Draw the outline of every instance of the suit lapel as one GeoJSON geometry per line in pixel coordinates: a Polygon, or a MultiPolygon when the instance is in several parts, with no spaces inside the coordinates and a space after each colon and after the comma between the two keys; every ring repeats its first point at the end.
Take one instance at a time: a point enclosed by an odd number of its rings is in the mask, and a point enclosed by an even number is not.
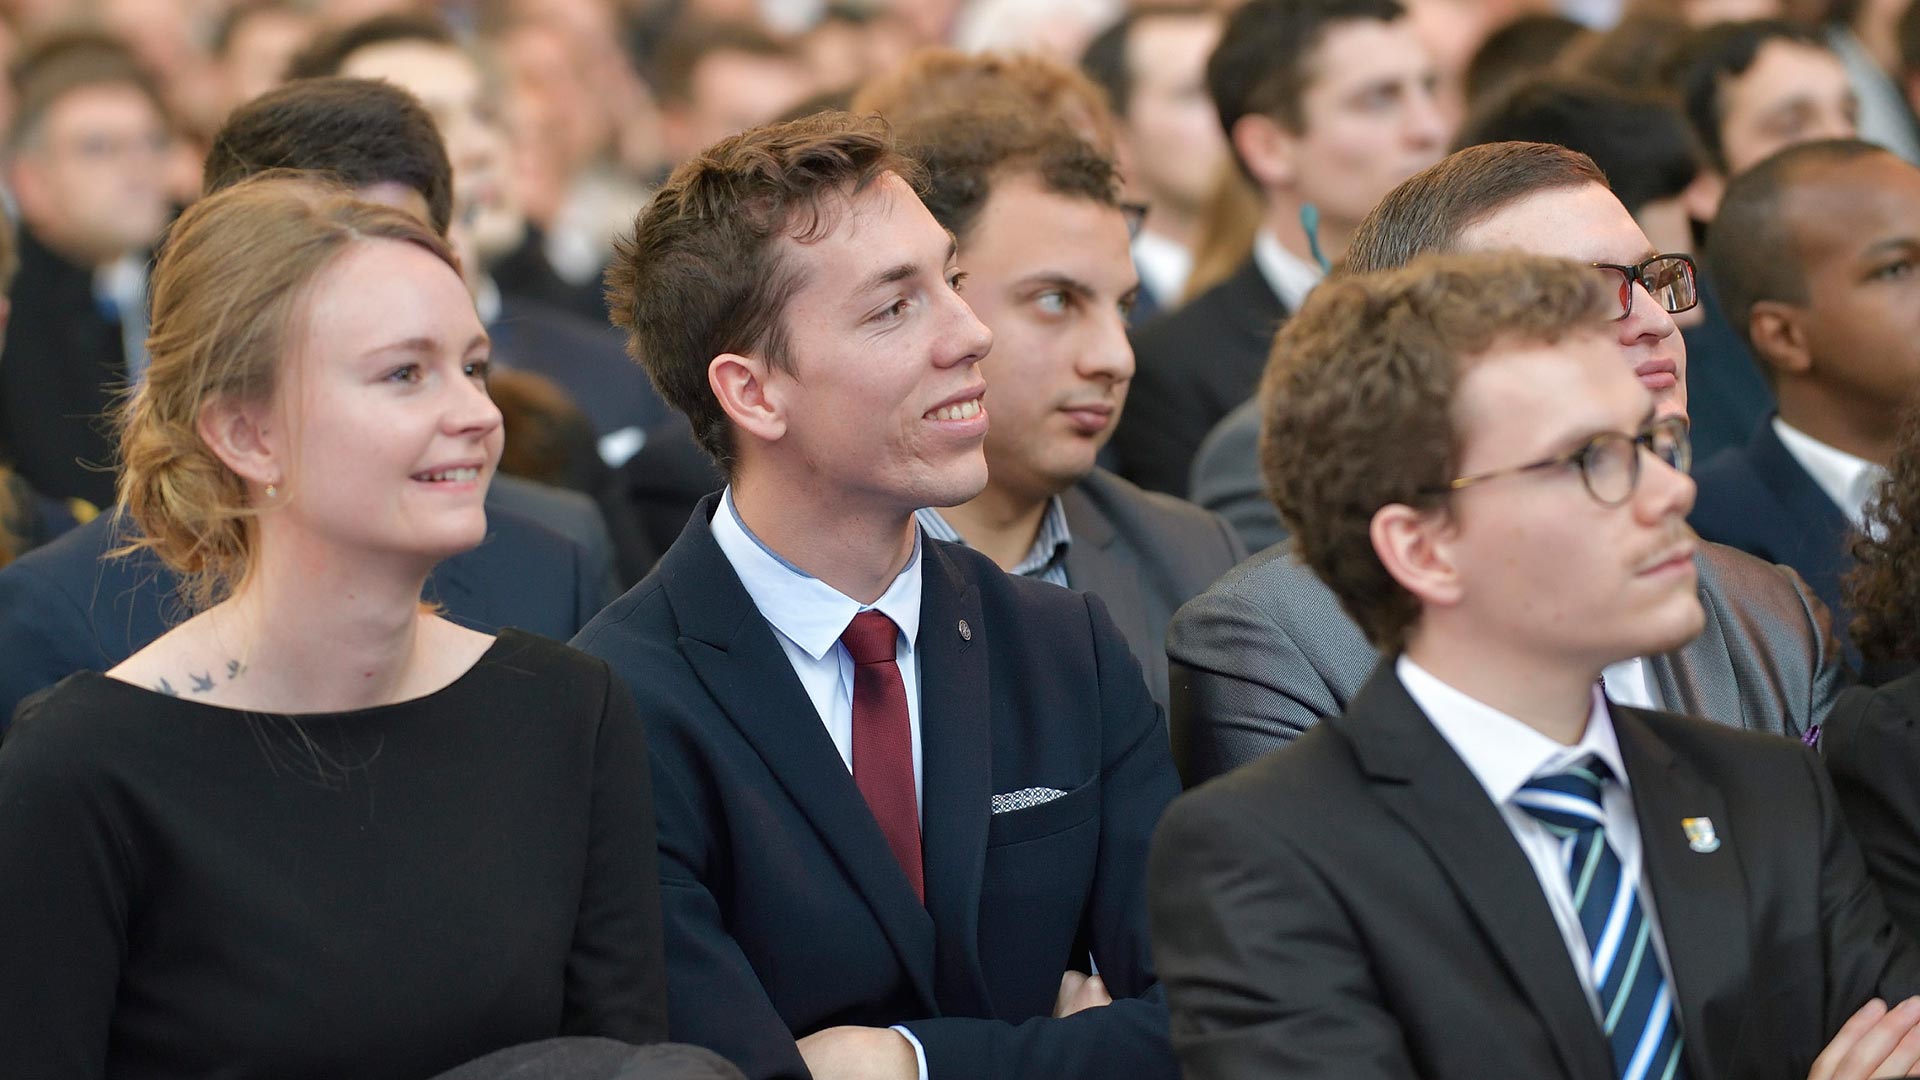
{"type": "Polygon", "coordinates": [[[1699,575],[1698,595],[1706,616],[1703,632],[1676,650],[1648,658],[1648,668],[1660,696],[1659,705],[1663,710],[1707,718],[1727,726],[1748,727],[1746,709],[1737,685],[1722,674],[1730,672],[1723,622],[1727,617],[1709,561],[1698,555],[1694,561],[1699,575]]]}
{"type": "Polygon", "coordinates": [[[1585,1080],[1611,1080],[1610,1054],[1531,864],[1480,783],[1424,715],[1394,673],[1388,657],[1354,699],[1346,715],[1331,721],[1350,739],[1383,802],[1431,852],[1547,1030],[1568,1076],[1585,1080]]]}
{"type": "Polygon", "coordinates": [[[1113,524],[1077,484],[1062,493],[1061,497],[1071,539],[1065,560],[1069,584],[1074,590],[1096,594],[1107,606],[1117,625],[1124,628],[1143,626],[1147,623],[1141,568],[1136,560],[1125,558],[1113,524]]]}
{"type": "Polygon", "coordinates": [[[1688,1039],[1688,1065],[1693,1076],[1722,1076],[1729,1062],[1708,1062],[1705,1007],[1717,999],[1749,992],[1741,978],[1750,965],[1746,892],[1735,837],[1727,832],[1730,822],[1721,795],[1668,747],[1633,709],[1613,707],[1615,733],[1628,774],[1642,849],[1642,885],[1651,891],[1671,971],[1684,1034],[1688,1039]],[[1694,850],[1682,822],[1688,819],[1705,819],[1718,847],[1710,851],[1694,850]]]}
{"type": "Polygon", "coordinates": [[[923,789],[922,835],[927,907],[937,929],[936,985],[943,1010],[968,1015],[987,1015],[989,1002],[983,974],[978,967],[978,922],[992,791],[992,721],[986,639],[995,630],[982,619],[978,586],[965,578],[936,542],[923,540],[922,618],[916,647],[920,676],[923,789]]]}
{"type": "MultiPolygon", "coordinates": [[[[681,540],[660,566],[669,600],[681,629],[680,650],[711,695],[813,827],[871,909],[931,1013],[936,1013],[933,975],[934,923],[918,900],[780,645],[711,535],[708,523],[716,501],[711,495],[701,503],[681,540]]],[[[931,744],[923,746],[923,762],[933,761],[931,744]]]]}

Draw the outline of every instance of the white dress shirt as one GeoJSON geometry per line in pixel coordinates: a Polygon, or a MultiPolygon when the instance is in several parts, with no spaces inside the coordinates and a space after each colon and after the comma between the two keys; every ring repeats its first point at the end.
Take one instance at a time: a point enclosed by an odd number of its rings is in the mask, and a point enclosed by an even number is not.
{"type": "Polygon", "coordinates": [[[1857,529],[1866,529],[1865,510],[1888,471],[1883,467],[1828,445],[1792,427],[1776,416],[1772,421],[1773,430],[1789,453],[1857,529]]]}
{"type": "Polygon", "coordinates": [[[1131,253],[1143,287],[1164,312],[1178,307],[1193,266],[1193,255],[1187,248],[1143,227],[1132,240],[1131,253]]]}
{"type": "Polygon", "coordinates": [[[1284,248],[1269,230],[1262,228],[1256,233],[1253,248],[1253,257],[1264,279],[1289,312],[1297,312],[1310,292],[1324,277],[1324,273],[1317,265],[1299,258],[1284,248]]]}
{"type": "Polygon", "coordinates": [[[861,604],[789,562],[766,546],[740,519],[728,487],[711,522],[714,539],[741,580],[763,618],[767,620],[848,770],[852,770],[852,702],[855,664],[840,638],[857,613],[874,608],[886,615],[901,629],[895,649],[908,705],[916,801],[919,805],[923,771],[917,662],[915,648],[921,603],[922,573],[917,525],[914,551],[907,565],[872,606],[861,604]]]}
{"type": "MultiPolygon", "coordinates": [[[[847,768],[852,770],[852,705],[855,664],[840,638],[857,613],[872,609],[887,615],[900,630],[895,649],[908,707],[916,806],[922,808],[922,748],[916,643],[922,592],[921,540],[916,526],[914,549],[908,563],[873,605],[863,605],[802,570],[766,546],[740,519],[728,486],[711,523],[713,537],[777,639],[847,768]]],[[[919,1080],[929,1080],[924,1048],[908,1028],[894,1026],[915,1050],[919,1080]]]]}
{"type": "Polygon", "coordinates": [[[1601,788],[1605,838],[1621,861],[1623,874],[1634,883],[1663,973],[1672,986],[1672,976],[1653,896],[1643,877],[1638,821],[1633,812],[1630,785],[1603,696],[1596,686],[1585,731],[1579,743],[1566,747],[1525,724],[1453,688],[1403,655],[1396,661],[1396,674],[1420,708],[1480,782],[1530,862],[1551,909],[1578,978],[1598,1021],[1601,1007],[1591,976],[1591,954],[1572,895],[1562,844],[1545,825],[1511,800],[1529,779],[1560,772],[1586,758],[1594,757],[1605,763],[1615,779],[1601,788]]]}

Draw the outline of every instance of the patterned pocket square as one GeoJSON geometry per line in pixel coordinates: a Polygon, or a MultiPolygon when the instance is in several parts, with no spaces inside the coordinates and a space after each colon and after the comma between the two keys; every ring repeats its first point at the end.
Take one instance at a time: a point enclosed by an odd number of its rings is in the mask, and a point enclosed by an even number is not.
{"type": "Polygon", "coordinates": [[[996,815],[1026,809],[1053,801],[1064,796],[1067,792],[1059,789],[1043,787],[1032,787],[1004,794],[993,795],[991,801],[991,812],[996,815]]]}

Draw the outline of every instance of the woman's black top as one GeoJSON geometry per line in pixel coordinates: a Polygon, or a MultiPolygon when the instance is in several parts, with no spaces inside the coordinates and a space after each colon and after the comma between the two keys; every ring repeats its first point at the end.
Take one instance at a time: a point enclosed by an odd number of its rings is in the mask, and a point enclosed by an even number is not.
{"type": "Polygon", "coordinates": [[[0,750],[0,1076],[376,1080],[426,1077],[498,1048],[561,1034],[594,1034],[643,1043],[666,1038],[664,967],[651,795],[644,736],[630,696],[601,660],[510,629],[454,684],[418,700],[347,713],[275,717],[194,702],[195,678],[226,678],[226,672],[184,673],[178,698],[91,673],[76,674],[24,703],[0,750]]]}

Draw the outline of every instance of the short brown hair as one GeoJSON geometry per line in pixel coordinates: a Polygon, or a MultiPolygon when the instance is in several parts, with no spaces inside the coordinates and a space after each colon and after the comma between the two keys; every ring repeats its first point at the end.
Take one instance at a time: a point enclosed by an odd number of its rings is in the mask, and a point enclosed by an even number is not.
{"type": "Polygon", "coordinates": [[[898,127],[911,126],[962,107],[989,109],[1003,108],[1058,118],[1101,152],[1111,157],[1117,145],[1117,126],[1104,91],[1079,69],[1036,54],[981,53],[970,54],[943,47],[929,47],[913,53],[900,66],[864,84],[854,96],[853,111],[879,113],[898,127]]]}
{"type": "Polygon", "coordinates": [[[1349,245],[1343,270],[1357,275],[1403,267],[1421,254],[1456,251],[1463,232],[1516,200],[1539,192],[1596,184],[1608,188],[1607,178],[1587,155],[1551,143],[1511,142],[1484,143],[1457,151],[1398,185],[1362,221],[1349,245]]]}
{"type": "Polygon", "coordinates": [[[1398,271],[1333,279],[1319,286],[1278,334],[1260,392],[1264,422],[1260,453],[1267,490],[1293,534],[1299,556],[1333,591],[1378,649],[1399,651],[1420,614],[1419,602],[1388,573],[1370,542],[1371,521],[1379,509],[1396,503],[1429,510],[1444,506],[1465,435],[1453,423],[1455,389],[1465,372],[1497,346],[1554,343],[1577,332],[1603,333],[1607,325],[1605,282],[1588,268],[1570,261],[1515,253],[1428,255],[1398,271]]]}
{"type": "Polygon", "coordinates": [[[830,233],[834,223],[829,202],[859,193],[889,172],[921,188],[924,171],[896,147],[884,120],[828,111],[794,121],[764,126],[724,139],[677,168],[637,218],[633,233],[617,242],[607,274],[607,299],[613,323],[629,332],[628,348],[666,400],[687,415],[699,444],[729,473],[733,459],[730,424],[711,389],[706,372],[713,358],[724,353],[757,354],[777,368],[788,368],[785,309],[802,283],[800,273],[783,254],[781,239],[809,242],[830,233]]]}
{"type": "Polygon", "coordinates": [[[313,175],[281,172],[251,178],[197,201],[175,220],[151,278],[150,364],[140,388],[120,407],[120,505],[141,532],[116,554],[147,548],[181,576],[184,597],[192,607],[203,608],[235,590],[250,569],[255,545],[254,517],[245,484],[203,441],[197,427],[204,408],[217,401],[263,402],[276,391],[314,280],[355,244],[376,238],[414,244],[458,270],[446,242],[411,214],[355,200],[350,191],[313,175]]]}
{"type": "Polygon", "coordinates": [[[1119,177],[1114,161],[1054,117],[1009,109],[956,108],[945,113],[926,116],[899,130],[900,144],[927,169],[928,183],[923,199],[936,220],[964,243],[976,218],[991,197],[994,185],[1010,177],[1032,177],[1048,193],[1086,200],[1119,211],[1120,203],[1119,177]]]}

